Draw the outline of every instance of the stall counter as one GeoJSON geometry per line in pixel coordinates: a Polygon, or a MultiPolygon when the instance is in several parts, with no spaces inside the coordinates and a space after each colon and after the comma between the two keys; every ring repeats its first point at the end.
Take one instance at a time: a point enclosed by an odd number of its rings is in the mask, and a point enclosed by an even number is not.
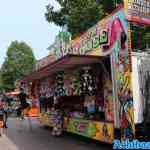
{"type": "MultiPolygon", "coordinates": [[[[78,118],[70,118],[64,117],[64,130],[68,132],[80,135],[86,137],[96,140],[108,143],[112,143],[114,139],[114,126],[112,122],[98,121],[89,120],[78,118]]],[[[53,125],[53,118],[51,113],[41,113],[40,118],[40,120],[44,126],[45,125],[52,127],[53,125]]]]}

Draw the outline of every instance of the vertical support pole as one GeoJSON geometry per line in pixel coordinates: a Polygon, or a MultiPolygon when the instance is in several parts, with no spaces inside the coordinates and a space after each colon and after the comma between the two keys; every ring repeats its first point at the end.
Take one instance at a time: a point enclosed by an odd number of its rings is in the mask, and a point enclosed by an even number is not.
{"type": "Polygon", "coordinates": [[[117,89],[116,85],[117,85],[115,77],[116,77],[115,70],[114,71],[115,65],[115,60],[113,54],[113,52],[110,57],[111,63],[111,74],[112,82],[113,88],[112,86],[113,92],[113,102],[114,106],[113,104],[114,108],[114,124],[115,128],[119,128],[118,129],[120,128],[119,117],[119,107],[118,102],[119,104],[117,93],[117,89]]]}
{"type": "Polygon", "coordinates": [[[130,73],[132,73],[132,57],[131,59],[132,56],[131,51],[132,53],[132,48],[131,44],[132,46],[131,41],[131,30],[130,25],[129,23],[128,32],[128,58],[129,56],[128,60],[129,59],[130,73]]]}

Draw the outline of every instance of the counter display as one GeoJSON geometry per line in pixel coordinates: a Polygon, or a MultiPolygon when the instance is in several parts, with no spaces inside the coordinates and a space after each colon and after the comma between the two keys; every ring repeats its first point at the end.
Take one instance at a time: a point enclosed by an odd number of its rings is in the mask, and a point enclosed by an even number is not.
{"type": "MultiPolygon", "coordinates": [[[[113,123],[109,122],[94,121],[90,120],[83,119],[77,118],[69,118],[65,117],[64,120],[64,131],[66,131],[72,133],[73,133],[84,136],[85,137],[100,141],[108,143],[112,143],[114,138],[114,128],[113,123]]],[[[52,114],[53,113],[41,113],[40,119],[41,123],[47,126],[52,127],[53,127],[54,118],[52,114]]]]}
{"type": "Polygon", "coordinates": [[[51,127],[53,127],[53,115],[50,113],[44,113],[44,112],[40,114],[40,121],[43,125],[51,127]]]}

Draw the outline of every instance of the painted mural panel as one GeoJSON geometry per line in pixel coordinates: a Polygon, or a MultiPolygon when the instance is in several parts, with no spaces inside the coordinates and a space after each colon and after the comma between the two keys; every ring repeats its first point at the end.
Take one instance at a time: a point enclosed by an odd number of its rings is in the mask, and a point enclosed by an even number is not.
{"type": "Polygon", "coordinates": [[[113,45],[112,46],[112,53],[113,63],[115,71],[115,75],[114,80],[116,80],[116,88],[119,105],[119,112],[120,126],[122,130],[122,134],[124,138],[128,138],[134,136],[135,129],[134,128],[134,122],[133,103],[133,99],[131,85],[131,67],[130,52],[128,48],[128,33],[129,25],[125,19],[125,15],[123,11],[118,11],[112,18],[112,30],[115,30],[110,33],[116,35],[114,36],[115,40],[113,45]]]}
{"type": "MultiPolygon", "coordinates": [[[[63,128],[64,126],[64,131],[70,132],[73,133],[87,137],[93,139],[104,142],[108,143],[112,143],[114,139],[114,128],[113,123],[105,122],[94,121],[81,119],[75,118],[69,118],[65,117],[64,119],[64,123],[63,128]]],[[[54,118],[52,114],[44,113],[43,112],[40,116],[40,122],[44,124],[51,127],[54,125],[54,118]]]]}
{"type": "Polygon", "coordinates": [[[114,128],[113,123],[98,122],[94,121],[86,120],[77,119],[69,118],[66,127],[66,131],[73,133],[74,133],[90,138],[100,141],[102,141],[108,143],[112,143],[112,142],[114,138],[114,128]]]}

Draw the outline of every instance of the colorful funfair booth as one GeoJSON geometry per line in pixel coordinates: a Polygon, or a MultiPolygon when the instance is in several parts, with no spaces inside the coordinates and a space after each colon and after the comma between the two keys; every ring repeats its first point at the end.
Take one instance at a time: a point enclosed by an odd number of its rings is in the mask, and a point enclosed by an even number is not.
{"type": "Polygon", "coordinates": [[[112,143],[114,139],[119,137],[123,139],[130,138],[134,138],[135,132],[135,127],[134,116],[137,115],[134,111],[133,104],[133,96],[131,82],[131,49],[130,28],[129,23],[126,18],[124,8],[120,5],[112,14],[100,21],[86,32],[68,43],[63,44],[60,48],[56,47],[54,53],[56,60],[50,63],[46,66],[35,71],[31,74],[23,78],[23,82],[32,86],[32,92],[42,101],[40,120],[44,125],[53,126],[52,105],[57,102],[63,111],[64,119],[64,130],[76,134],[107,143],[112,143]]]}

